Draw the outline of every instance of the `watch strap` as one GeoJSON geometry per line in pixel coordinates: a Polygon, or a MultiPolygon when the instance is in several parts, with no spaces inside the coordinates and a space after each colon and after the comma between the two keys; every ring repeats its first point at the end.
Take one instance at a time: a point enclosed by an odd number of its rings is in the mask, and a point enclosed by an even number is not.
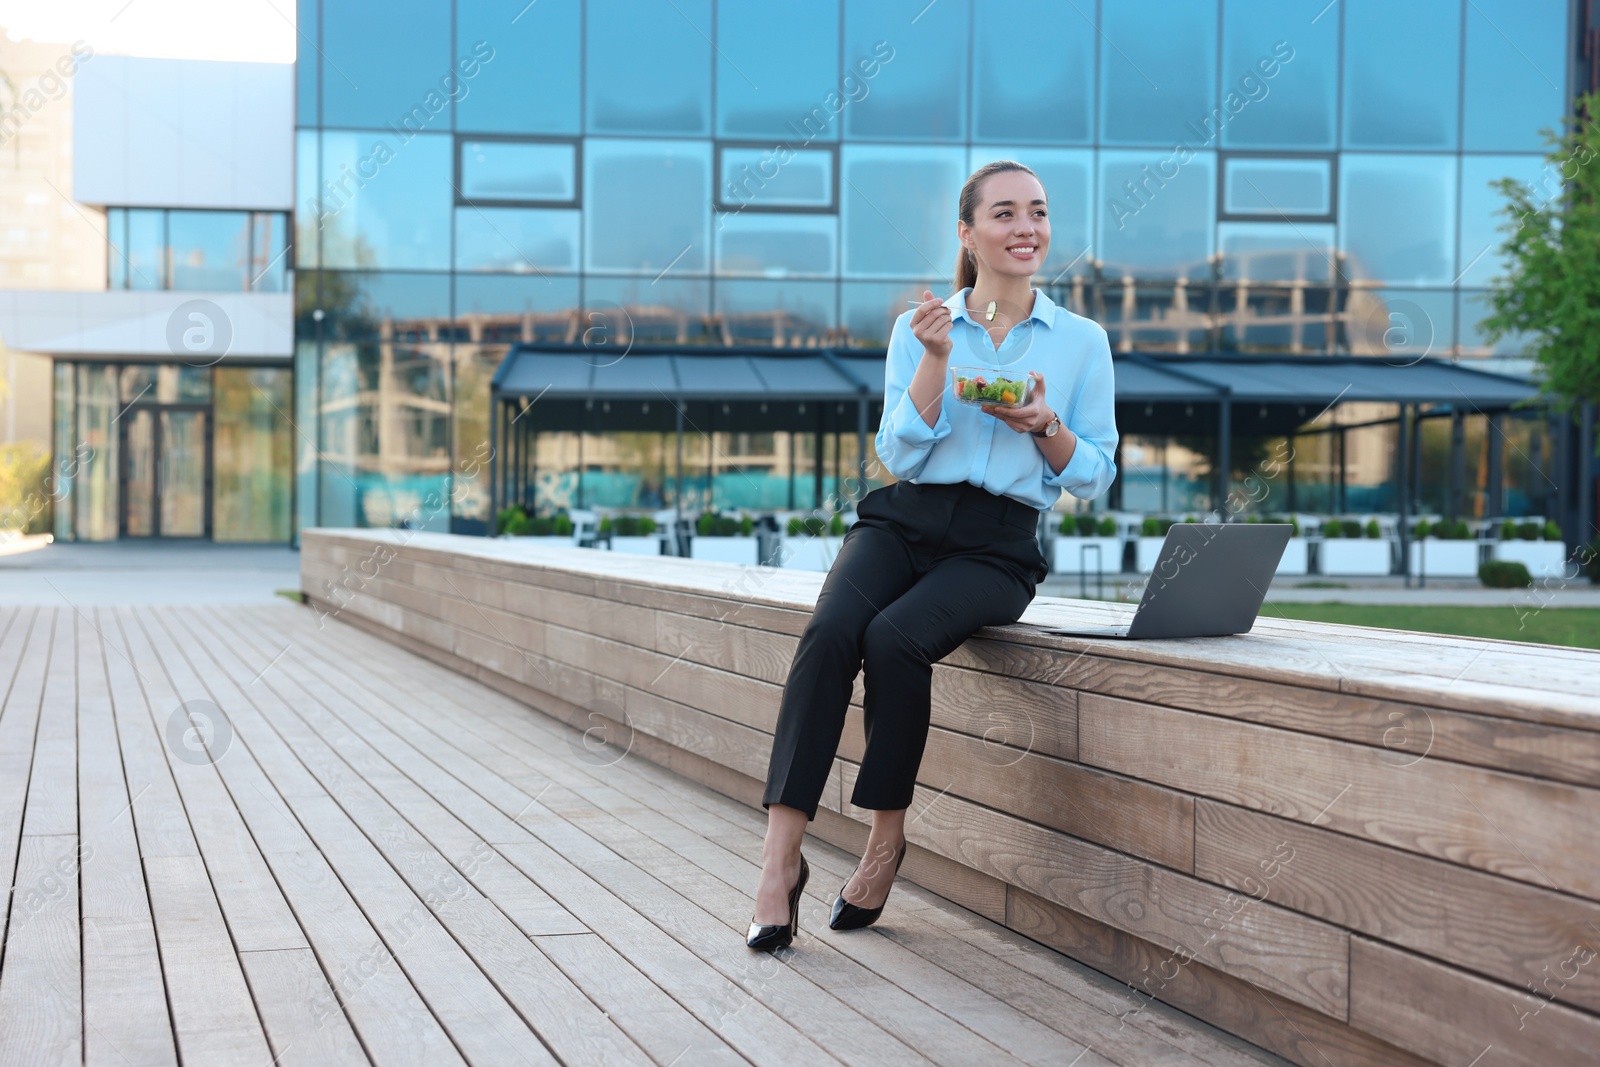
{"type": "Polygon", "coordinates": [[[1055,432],[1059,432],[1061,421],[1057,413],[1042,431],[1031,431],[1032,436],[1040,438],[1046,438],[1054,435],[1051,428],[1056,427],[1055,432]]]}

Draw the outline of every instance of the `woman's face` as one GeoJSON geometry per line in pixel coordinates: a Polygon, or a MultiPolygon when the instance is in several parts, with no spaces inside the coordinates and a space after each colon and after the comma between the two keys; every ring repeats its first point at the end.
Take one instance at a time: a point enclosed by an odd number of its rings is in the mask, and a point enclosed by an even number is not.
{"type": "Polygon", "coordinates": [[[958,234],[963,244],[974,252],[981,272],[1030,278],[1037,272],[1047,257],[1050,235],[1045,191],[1036,176],[1023,171],[1005,171],[990,176],[982,183],[972,225],[958,220],[958,234]]]}

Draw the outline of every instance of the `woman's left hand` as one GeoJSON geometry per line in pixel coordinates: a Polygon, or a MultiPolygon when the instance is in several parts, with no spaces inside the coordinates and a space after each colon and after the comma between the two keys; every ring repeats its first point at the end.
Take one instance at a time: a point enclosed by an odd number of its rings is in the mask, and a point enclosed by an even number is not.
{"type": "Polygon", "coordinates": [[[1045,403],[1046,384],[1043,375],[1031,370],[1028,374],[1036,380],[1032,397],[1027,404],[1015,408],[991,404],[982,405],[981,410],[995,417],[1020,433],[1030,433],[1043,430],[1055,417],[1055,413],[1045,403]]]}

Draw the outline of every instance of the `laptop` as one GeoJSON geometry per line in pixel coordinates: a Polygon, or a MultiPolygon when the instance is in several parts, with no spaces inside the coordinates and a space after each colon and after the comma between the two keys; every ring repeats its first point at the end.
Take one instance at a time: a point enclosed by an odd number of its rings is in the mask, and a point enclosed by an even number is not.
{"type": "Polygon", "coordinates": [[[1132,639],[1218,636],[1247,633],[1252,627],[1293,529],[1290,524],[1238,523],[1178,523],[1170,528],[1137,610],[1129,625],[1100,627],[1037,627],[1036,633],[1132,639]]]}

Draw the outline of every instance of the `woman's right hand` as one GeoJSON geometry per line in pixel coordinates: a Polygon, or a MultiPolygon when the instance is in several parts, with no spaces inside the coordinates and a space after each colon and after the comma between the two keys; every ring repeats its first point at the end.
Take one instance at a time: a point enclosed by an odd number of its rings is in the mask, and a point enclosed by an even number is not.
{"type": "Polygon", "coordinates": [[[950,309],[929,290],[924,291],[924,301],[913,313],[910,322],[912,333],[924,347],[926,353],[942,358],[947,358],[953,348],[949,337],[953,324],[950,309]]]}

